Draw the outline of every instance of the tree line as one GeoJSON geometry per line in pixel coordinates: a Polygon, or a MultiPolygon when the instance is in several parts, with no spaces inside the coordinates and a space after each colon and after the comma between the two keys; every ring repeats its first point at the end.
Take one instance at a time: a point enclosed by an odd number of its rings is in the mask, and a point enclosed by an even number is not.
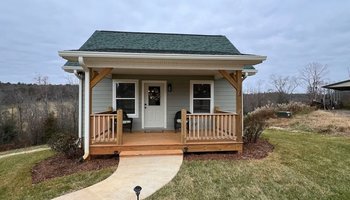
{"type": "Polygon", "coordinates": [[[77,134],[78,125],[77,121],[78,117],[78,86],[72,83],[64,85],[55,85],[49,84],[47,76],[37,76],[35,84],[25,84],[21,83],[13,84],[0,82],[0,150],[4,150],[12,148],[16,148],[26,146],[45,144],[50,139],[52,134],[59,132],[73,134],[77,134]]]}
{"type": "MultiPolygon", "coordinates": [[[[261,88],[262,82],[259,82],[255,87],[245,91],[244,100],[244,109],[245,113],[250,112],[259,107],[269,104],[279,104],[293,102],[302,102],[311,105],[321,105],[324,101],[328,103],[326,96],[329,99],[332,92],[321,87],[330,83],[327,80],[328,70],[328,66],[320,63],[313,62],[306,65],[295,76],[291,75],[281,75],[271,74],[268,81],[269,90],[265,91],[261,88]],[[297,88],[298,90],[303,92],[296,93],[297,88]]],[[[347,92],[342,92],[342,96],[343,104],[350,104],[350,94],[347,92]]],[[[350,68],[348,68],[349,76],[350,78],[350,68]]]]}

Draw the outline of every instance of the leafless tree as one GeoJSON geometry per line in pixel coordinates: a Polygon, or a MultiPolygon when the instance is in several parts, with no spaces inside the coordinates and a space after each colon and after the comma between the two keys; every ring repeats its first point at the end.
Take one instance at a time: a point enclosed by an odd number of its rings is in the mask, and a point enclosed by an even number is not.
{"type": "Polygon", "coordinates": [[[49,85],[48,76],[44,76],[40,74],[37,74],[37,75],[34,79],[36,83],[37,84],[41,87],[40,92],[41,100],[43,101],[44,105],[44,111],[45,119],[48,116],[50,108],[49,107],[48,88],[49,90],[48,85],[49,85]]]}
{"type": "Polygon", "coordinates": [[[265,97],[265,92],[263,92],[264,83],[263,80],[258,80],[254,87],[250,87],[245,90],[244,100],[243,109],[245,113],[250,112],[256,109],[257,108],[262,106],[268,103],[266,98],[265,97]]]}
{"type": "Polygon", "coordinates": [[[274,74],[270,76],[270,83],[274,88],[274,90],[278,95],[277,103],[287,103],[291,100],[292,94],[299,85],[298,79],[296,77],[292,76],[288,76],[274,75],[274,74]]]}
{"type": "Polygon", "coordinates": [[[309,97],[309,100],[312,101],[319,99],[319,97],[321,93],[321,87],[324,83],[324,80],[328,70],[327,69],[327,65],[324,65],[319,63],[313,62],[314,63],[310,63],[303,68],[300,72],[300,78],[303,84],[306,88],[306,91],[309,97]]]}

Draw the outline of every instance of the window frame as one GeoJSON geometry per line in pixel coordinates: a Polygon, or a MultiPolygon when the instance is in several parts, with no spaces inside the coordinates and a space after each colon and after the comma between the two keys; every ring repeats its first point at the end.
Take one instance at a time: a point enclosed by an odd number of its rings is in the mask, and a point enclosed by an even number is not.
{"type": "MultiPolygon", "coordinates": [[[[207,113],[207,114],[211,114],[214,112],[214,81],[212,80],[190,80],[190,112],[193,113],[194,113],[193,110],[194,106],[193,105],[194,100],[210,100],[210,113],[207,113]],[[193,90],[193,85],[196,84],[210,84],[210,88],[211,92],[210,94],[210,98],[194,98],[193,95],[194,95],[193,90]]],[[[201,114],[206,114],[205,112],[201,114]]],[[[196,113],[199,114],[201,113],[196,113]]]]}
{"type": "Polygon", "coordinates": [[[128,114],[128,117],[133,118],[138,118],[139,116],[139,80],[135,79],[113,79],[112,84],[113,84],[112,89],[113,90],[112,99],[113,110],[116,110],[116,103],[117,99],[135,99],[135,113],[133,114],[128,114]],[[119,83],[134,83],[135,85],[135,98],[117,98],[116,89],[116,84],[119,83]]]}

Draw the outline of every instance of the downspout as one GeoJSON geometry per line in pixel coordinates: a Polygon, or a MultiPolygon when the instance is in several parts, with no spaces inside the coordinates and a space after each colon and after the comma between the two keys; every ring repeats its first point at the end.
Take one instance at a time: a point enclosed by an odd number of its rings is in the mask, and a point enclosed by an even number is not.
{"type": "Polygon", "coordinates": [[[243,82],[248,76],[248,72],[245,72],[242,78],[242,82],[241,86],[242,86],[241,90],[242,100],[242,109],[241,107],[242,113],[242,139],[244,142],[244,111],[243,113],[244,109],[243,111],[244,107],[244,97],[243,86],[243,82]]]}
{"type": "Polygon", "coordinates": [[[78,61],[80,65],[84,69],[85,73],[84,86],[85,86],[84,91],[84,100],[85,104],[84,115],[84,153],[83,158],[84,160],[88,158],[89,156],[89,150],[90,126],[90,81],[90,70],[86,65],[84,62],[84,61],[83,57],[79,56],[78,59],[78,61]]]}
{"type": "Polygon", "coordinates": [[[82,131],[82,105],[83,107],[82,100],[82,92],[83,88],[82,86],[84,75],[83,73],[79,72],[76,70],[74,70],[75,77],[76,76],[79,80],[79,92],[78,109],[78,133],[79,143],[79,147],[81,147],[82,131]]]}

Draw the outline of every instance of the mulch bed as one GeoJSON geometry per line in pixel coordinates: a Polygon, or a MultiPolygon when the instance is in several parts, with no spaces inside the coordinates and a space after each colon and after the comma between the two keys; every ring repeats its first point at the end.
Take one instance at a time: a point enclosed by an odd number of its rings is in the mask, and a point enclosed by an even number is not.
{"type": "Polygon", "coordinates": [[[262,139],[260,139],[255,143],[244,144],[244,148],[243,153],[232,152],[228,152],[202,153],[188,153],[184,154],[184,159],[189,161],[194,160],[240,160],[257,159],[261,159],[266,157],[269,153],[273,151],[274,147],[273,145],[268,142],[269,141],[262,139]]]}
{"type": "MultiPolygon", "coordinates": [[[[98,170],[112,166],[118,165],[119,160],[114,158],[116,156],[108,156],[96,157],[86,162],[80,162],[76,159],[68,159],[65,155],[61,154],[56,154],[56,155],[45,160],[39,163],[32,168],[32,183],[36,184],[43,181],[57,177],[69,175],[77,172],[84,171],[98,170]]],[[[244,144],[244,149],[243,153],[232,152],[200,153],[188,153],[184,154],[184,159],[187,160],[238,160],[257,159],[261,159],[266,157],[269,153],[273,151],[274,147],[266,140],[261,139],[256,143],[244,144]]]]}
{"type": "Polygon", "coordinates": [[[68,159],[65,155],[61,154],[56,154],[54,156],[44,160],[36,165],[32,169],[32,183],[35,184],[52,178],[64,176],[68,175],[82,171],[87,171],[98,170],[112,166],[116,166],[120,160],[114,158],[116,156],[106,156],[96,157],[86,162],[80,162],[76,159],[68,159]]]}

